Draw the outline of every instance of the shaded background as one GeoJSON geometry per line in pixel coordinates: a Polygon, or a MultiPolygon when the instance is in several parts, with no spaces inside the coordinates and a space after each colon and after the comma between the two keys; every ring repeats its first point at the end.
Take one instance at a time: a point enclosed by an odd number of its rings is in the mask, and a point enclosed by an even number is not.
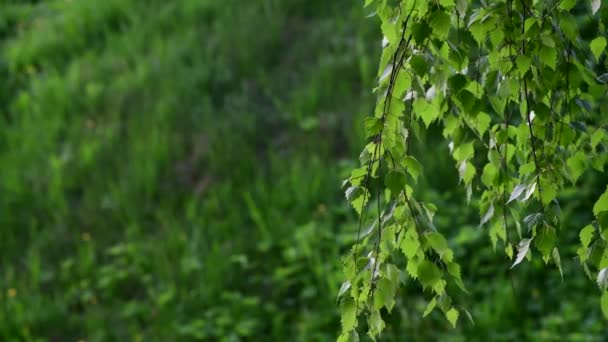
{"type": "MultiPolygon", "coordinates": [[[[290,0],[226,1],[198,0],[162,1],[111,0],[4,1],[0,5],[0,341],[242,341],[332,341],[340,331],[336,297],[341,281],[340,259],[356,237],[356,218],[343,197],[340,181],[348,176],[363,145],[362,118],[373,110],[375,73],[380,52],[379,25],[375,18],[367,18],[361,1],[290,0]]],[[[389,319],[384,340],[605,340],[608,336],[599,307],[599,292],[574,259],[578,230],[591,220],[592,201],[605,187],[607,176],[589,172],[579,186],[564,195],[563,246],[564,281],[554,266],[544,266],[539,257],[509,272],[510,263],[501,252],[494,252],[486,232],[478,227],[478,209],[466,205],[455,167],[434,126],[425,141],[413,143],[427,171],[419,189],[439,206],[437,227],[449,235],[471,295],[460,294],[454,299],[473,316],[474,324],[462,314],[459,326],[452,330],[439,312],[420,318],[428,297],[412,282],[399,293],[398,305],[389,319]]]]}

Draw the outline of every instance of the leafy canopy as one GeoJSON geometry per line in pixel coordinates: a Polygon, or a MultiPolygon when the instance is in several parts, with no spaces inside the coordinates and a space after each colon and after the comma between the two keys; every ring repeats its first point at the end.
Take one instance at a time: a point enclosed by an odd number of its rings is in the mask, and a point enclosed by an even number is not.
{"type": "MultiPolygon", "coordinates": [[[[360,217],[357,241],[344,260],[345,281],[339,295],[342,313],[342,341],[358,339],[359,316],[367,319],[368,335],[375,340],[385,327],[381,312],[389,312],[394,308],[396,292],[407,277],[415,279],[430,297],[424,316],[438,307],[452,325],[456,325],[463,309],[453,303],[448,290],[456,287],[466,292],[458,263],[446,238],[433,224],[433,217],[440,208],[418,200],[413,186],[424,173],[423,166],[410,151],[411,140],[433,125],[441,126],[443,138],[447,141],[468,202],[474,195],[480,204],[480,226],[486,226],[494,249],[500,243],[515,268],[537,250],[545,263],[554,262],[561,272],[561,258],[557,242],[561,233],[559,195],[567,187],[576,184],[585,171],[592,168],[603,172],[608,162],[607,141],[608,78],[606,48],[608,9],[598,0],[588,2],[523,0],[519,1],[413,0],[365,0],[366,4],[380,20],[383,37],[383,48],[375,91],[379,95],[375,111],[364,123],[369,142],[360,155],[360,165],[345,182],[346,196],[360,217]],[[595,37],[587,38],[580,34],[582,17],[590,21],[595,37]],[[370,227],[362,227],[369,217],[375,217],[370,227]]],[[[581,229],[578,258],[586,273],[596,272],[597,283],[603,292],[601,303],[602,310],[608,317],[608,187],[593,205],[593,221],[581,229]]]]}

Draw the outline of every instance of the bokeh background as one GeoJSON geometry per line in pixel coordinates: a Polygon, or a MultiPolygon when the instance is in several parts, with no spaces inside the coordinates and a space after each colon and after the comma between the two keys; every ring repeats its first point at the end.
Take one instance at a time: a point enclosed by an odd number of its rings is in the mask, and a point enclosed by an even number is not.
{"type": "MultiPolygon", "coordinates": [[[[373,89],[381,42],[378,21],[365,12],[361,1],[333,0],[176,0],[79,0],[21,1],[1,0],[0,9],[0,341],[332,341],[338,336],[340,322],[336,297],[342,279],[341,258],[356,238],[356,216],[343,197],[340,181],[348,176],[364,143],[362,120],[374,107],[373,89]]],[[[458,306],[471,312],[472,322],[463,314],[457,329],[452,329],[439,312],[421,318],[428,296],[412,282],[399,292],[398,305],[388,319],[384,340],[536,340],[604,341],[608,335],[599,307],[599,291],[574,259],[578,230],[591,220],[590,208],[608,180],[604,174],[589,172],[578,186],[564,194],[562,234],[564,275],[563,281],[555,267],[536,258],[512,270],[503,252],[495,252],[485,230],[478,227],[479,215],[474,203],[467,205],[445,143],[438,139],[439,127],[432,127],[424,140],[413,144],[426,170],[418,191],[439,205],[437,226],[450,238],[470,293],[456,295],[458,306]]]]}

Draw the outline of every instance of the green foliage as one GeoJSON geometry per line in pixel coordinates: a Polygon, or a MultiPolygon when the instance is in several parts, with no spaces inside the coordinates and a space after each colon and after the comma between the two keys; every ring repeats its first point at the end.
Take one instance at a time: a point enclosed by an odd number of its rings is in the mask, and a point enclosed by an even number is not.
{"type": "MultiPolygon", "coordinates": [[[[513,258],[513,245],[518,247],[512,268],[532,258],[533,249],[539,252],[544,263],[553,262],[563,277],[560,249],[569,248],[557,242],[568,233],[562,231],[561,197],[586,174],[592,170],[603,172],[608,162],[608,145],[605,138],[608,92],[604,76],[608,65],[604,57],[608,11],[595,1],[590,8],[577,5],[577,1],[495,1],[490,3],[473,1],[395,1],[380,0],[371,2],[380,21],[384,38],[376,92],[378,96],[371,142],[367,146],[360,167],[368,170],[362,180],[347,179],[345,183],[357,183],[367,195],[364,202],[356,202],[359,216],[373,215],[377,216],[376,235],[358,236],[352,251],[353,265],[368,265],[349,274],[350,289],[341,296],[357,303],[358,313],[377,318],[383,314],[375,302],[374,292],[387,278],[385,267],[403,271],[419,283],[425,293],[434,295],[422,315],[427,316],[438,304],[454,327],[460,313],[452,304],[453,284],[463,288],[459,264],[442,231],[438,231],[432,220],[445,208],[422,200],[420,183],[422,164],[410,146],[435,127],[441,127],[466,194],[467,203],[473,201],[479,205],[482,225],[487,225],[494,249],[501,242],[508,258],[513,258]],[[409,178],[405,176],[413,163],[416,170],[409,178]],[[601,36],[589,36],[589,28],[601,36]]],[[[580,232],[582,246],[578,254],[584,269],[588,272],[590,264],[603,279],[608,266],[608,248],[603,240],[608,227],[608,190],[595,201],[592,211],[596,219],[580,232]],[[586,257],[596,226],[602,233],[593,248],[598,257],[586,257]]],[[[384,324],[369,326],[368,333],[373,340],[378,337],[384,324]]],[[[342,338],[349,336],[356,327],[348,326],[342,330],[342,338]]]]}

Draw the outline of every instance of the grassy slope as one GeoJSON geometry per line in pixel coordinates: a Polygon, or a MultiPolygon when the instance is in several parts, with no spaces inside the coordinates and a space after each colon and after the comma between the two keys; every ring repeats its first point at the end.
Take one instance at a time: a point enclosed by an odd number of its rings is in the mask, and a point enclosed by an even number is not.
{"type": "Polygon", "coordinates": [[[84,338],[92,340],[147,338],[165,340],[177,334],[181,339],[265,335],[281,340],[296,333],[304,339],[332,337],[337,326],[333,295],[339,279],[337,268],[340,245],[334,241],[349,214],[337,191],[342,167],[334,162],[357,152],[350,147],[360,145],[353,121],[369,109],[371,96],[361,84],[370,83],[376,51],[369,43],[370,26],[360,25],[362,10],[343,9],[345,2],[266,1],[248,4],[230,1],[221,4],[212,1],[146,2],[112,0],[5,5],[2,73],[9,76],[3,85],[2,126],[0,154],[2,198],[2,264],[0,336],[4,339],[41,337],[61,340],[84,338]]]}

